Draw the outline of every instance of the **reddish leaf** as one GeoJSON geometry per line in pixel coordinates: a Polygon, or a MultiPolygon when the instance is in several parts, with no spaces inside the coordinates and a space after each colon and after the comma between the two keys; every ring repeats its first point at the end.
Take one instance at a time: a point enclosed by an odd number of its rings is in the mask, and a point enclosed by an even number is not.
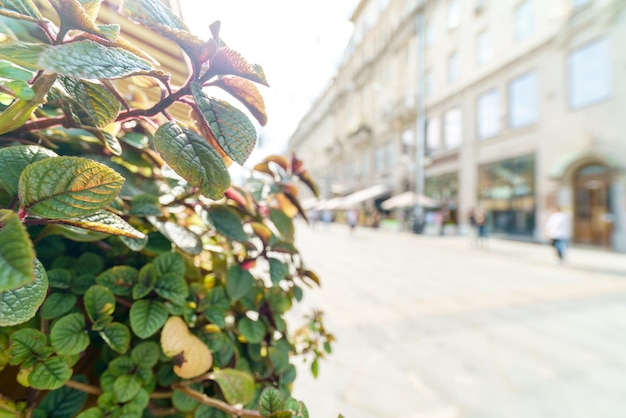
{"type": "Polygon", "coordinates": [[[257,222],[250,222],[249,224],[252,228],[255,234],[260,238],[263,243],[264,247],[268,247],[267,246],[270,240],[273,235],[270,229],[265,225],[261,223],[257,222]]]}
{"type": "Polygon", "coordinates": [[[298,213],[299,211],[297,206],[293,204],[291,200],[283,193],[278,193],[274,196],[278,202],[280,209],[284,214],[290,218],[294,218],[298,213]]]}
{"type": "Polygon", "coordinates": [[[238,52],[226,47],[224,47],[217,50],[212,60],[210,69],[212,75],[236,75],[267,86],[268,84],[264,73],[260,65],[248,63],[238,52]]]}
{"type": "Polygon", "coordinates": [[[225,77],[216,81],[214,85],[219,86],[239,100],[246,107],[262,126],[267,125],[267,115],[263,98],[255,85],[248,80],[237,77],[225,77]]]}

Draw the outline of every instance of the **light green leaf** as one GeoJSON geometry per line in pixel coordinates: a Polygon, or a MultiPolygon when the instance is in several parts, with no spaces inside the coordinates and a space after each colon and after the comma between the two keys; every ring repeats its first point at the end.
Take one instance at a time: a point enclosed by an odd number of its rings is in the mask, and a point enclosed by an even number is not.
{"type": "Polygon", "coordinates": [[[65,76],[83,79],[105,79],[120,78],[135,75],[144,75],[150,73],[153,69],[149,63],[136,55],[124,49],[115,47],[108,47],[89,40],[84,40],[52,46],[44,50],[39,57],[37,64],[38,68],[65,76]]]}
{"type": "Polygon", "coordinates": [[[28,381],[31,387],[35,389],[46,390],[52,390],[60,388],[62,386],[68,381],[72,374],[72,370],[68,365],[67,361],[61,357],[55,356],[49,358],[44,361],[37,364],[28,376],[28,381]]]}
{"type": "Polygon", "coordinates": [[[160,126],[154,136],[155,145],[158,151],[171,168],[191,185],[199,187],[202,194],[212,199],[219,199],[223,197],[224,191],[230,187],[230,175],[222,157],[201,137],[196,133],[190,130],[181,128],[175,122],[169,122],[160,126]]]}
{"type": "Polygon", "coordinates": [[[0,7],[13,11],[22,15],[30,17],[34,19],[42,19],[42,16],[38,9],[35,5],[31,0],[0,0],[0,7]]]}
{"type": "Polygon", "coordinates": [[[202,249],[202,240],[198,235],[183,226],[173,222],[157,222],[156,225],[157,229],[170,241],[184,252],[193,255],[201,254],[202,249]]]}
{"type": "Polygon", "coordinates": [[[7,37],[0,37],[0,58],[21,66],[28,68],[37,69],[38,67],[37,62],[43,52],[50,48],[50,46],[42,43],[35,43],[23,42],[7,37]]]}
{"type": "Polygon", "coordinates": [[[223,150],[228,156],[241,165],[243,165],[252,152],[256,143],[256,131],[254,126],[243,112],[228,102],[215,98],[210,98],[203,93],[201,85],[192,82],[191,86],[194,99],[201,111],[212,133],[217,140],[223,150]]]}
{"type": "Polygon", "coordinates": [[[30,328],[26,328],[15,331],[10,338],[10,358],[9,363],[12,365],[16,365],[20,364],[33,356],[35,356],[42,352],[47,342],[46,336],[38,330],[30,328]]]}
{"type": "Polygon", "coordinates": [[[85,350],[89,344],[90,340],[86,328],[85,317],[80,313],[71,313],[55,321],[50,331],[50,341],[56,352],[61,355],[71,355],[78,354],[85,350]]]}
{"type": "Polygon", "coordinates": [[[113,391],[117,398],[118,402],[123,403],[127,402],[135,396],[140,390],[142,385],[140,380],[138,376],[132,375],[123,375],[118,377],[115,381],[113,385],[113,391]]]}
{"type": "Polygon", "coordinates": [[[72,218],[58,219],[52,222],[89,230],[99,232],[142,240],[146,238],[145,234],[137,230],[125,221],[119,216],[105,210],[99,210],[92,214],[78,218],[72,218]]]}
{"type": "Polygon", "coordinates": [[[285,400],[283,396],[280,391],[272,387],[268,387],[264,389],[260,396],[259,405],[259,411],[262,416],[267,416],[275,412],[280,411],[285,407],[285,400]]]}
{"type": "Polygon", "coordinates": [[[16,213],[9,210],[0,209],[0,292],[15,289],[32,282],[34,279],[34,266],[35,252],[27,231],[16,213]]]}
{"type": "MultiPolygon", "coordinates": [[[[302,401],[299,401],[293,398],[289,398],[286,403],[285,408],[291,411],[295,414],[295,418],[309,418],[308,410],[302,401]]],[[[340,414],[338,418],[344,417],[340,414]]]]}
{"type": "Polygon", "coordinates": [[[266,328],[262,321],[254,321],[246,317],[239,319],[238,326],[239,331],[244,338],[250,343],[260,343],[265,336],[266,332],[266,328]]]}
{"type": "MultiPolygon", "coordinates": [[[[19,99],[16,100],[0,114],[0,135],[10,132],[22,126],[29,118],[34,110],[44,101],[49,91],[56,79],[56,74],[44,73],[37,78],[31,89],[34,93],[33,98],[29,100],[19,99]]],[[[2,44],[0,40],[0,52],[2,44]]]]}
{"type": "Polygon", "coordinates": [[[237,301],[246,295],[254,286],[255,280],[251,273],[238,265],[234,265],[227,271],[226,282],[226,289],[232,301],[237,301]]]}
{"type": "Polygon", "coordinates": [[[131,200],[129,214],[136,216],[162,216],[161,206],[159,202],[158,197],[155,195],[145,193],[133,197],[131,200]]]}
{"type": "Polygon", "coordinates": [[[23,323],[34,317],[37,311],[43,302],[48,289],[48,282],[45,269],[41,263],[35,259],[35,279],[34,281],[16,289],[0,292],[0,326],[10,326],[23,323]]]}
{"type": "Polygon", "coordinates": [[[145,248],[148,243],[148,237],[147,235],[143,238],[131,238],[124,236],[120,236],[121,241],[130,249],[137,252],[140,251],[145,248]]]}
{"type": "MultiPolygon", "coordinates": [[[[116,358],[109,363],[107,370],[114,378],[121,376],[125,374],[131,374],[135,368],[135,364],[129,356],[125,355],[116,358]]],[[[108,392],[109,388],[105,389],[106,385],[102,384],[103,389],[108,392]]],[[[112,379],[113,382],[116,379],[112,379]]]]}
{"type": "Polygon", "coordinates": [[[243,228],[242,218],[235,209],[225,206],[214,206],[208,209],[208,216],[210,221],[213,225],[217,232],[228,238],[244,243],[248,241],[249,239],[243,228]]]}
{"type": "Polygon", "coordinates": [[[66,77],[62,79],[64,87],[67,91],[77,102],[83,111],[85,111],[91,120],[93,126],[102,128],[113,122],[119,114],[120,106],[120,102],[107,88],[102,85],[91,82],[74,79],[66,77]]]}
{"type": "Polygon", "coordinates": [[[122,265],[113,267],[105,271],[96,277],[96,282],[101,285],[108,287],[114,294],[121,296],[130,296],[132,292],[132,288],[137,281],[138,271],[134,268],[130,266],[126,266],[122,265]]]}
{"type": "Polygon", "coordinates": [[[169,273],[157,278],[154,289],[157,294],[163,298],[168,300],[177,305],[184,305],[189,292],[187,284],[184,278],[177,274],[173,273],[169,273]]]}
{"type": "Polygon", "coordinates": [[[150,369],[155,366],[159,359],[161,352],[159,344],[153,341],[146,341],[148,342],[143,342],[134,347],[131,352],[131,357],[133,361],[134,361],[138,368],[150,369]]]}
{"type": "Polygon", "coordinates": [[[105,326],[99,333],[105,342],[115,351],[120,354],[124,354],[128,350],[131,337],[130,332],[127,326],[120,323],[114,322],[105,326]]]}
{"type": "Polygon", "coordinates": [[[61,316],[69,312],[75,305],[77,299],[75,295],[68,293],[52,292],[46,299],[41,308],[40,314],[43,319],[50,320],[61,316]]]}
{"type": "Polygon", "coordinates": [[[96,322],[106,317],[110,317],[113,313],[115,309],[116,303],[115,297],[109,288],[101,285],[93,285],[84,293],[84,302],[85,310],[92,322],[96,322]]]}
{"type": "Polygon", "coordinates": [[[285,213],[277,209],[270,208],[270,219],[277,229],[284,240],[290,243],[294,243],[294,238],[295,230],[292,219],[288,217],[285,213]]]}
{"type": "Polygon", "coordinates": [[[34,145],[18,145],[0,149],[0,170],[2,170],[2,176],[0,176],[0,185],[8,192],[12,195],[17,195],[19,177],[26,166],[34,162],[57,156],[57,154],[46,148],[34,145]]]}
{"type": "Polygon", "coordinates": [[[245,405],[254,398],[255,388],[254,378],[248,373],[233,369],[222,369],[217,371],[216,371],[211,375],[211,379],[215,380],[222,391],[227,402],[232,405],[239,404],[245,405]]]}
{"type": "Polygon", "coordinates": [[[271,280],[273,284],[278,285],[282,280],[286,278],[289,272],[288,266],[279,260],[274,258],[268,258],[270,274],[271,280]]]}
{"type": "MultiPolygon", "coordinates": [[[[88,393],[68,387],[62,387],[58,389],[47,393],[43,398],[37,407],[34,412],[34,418],[54,417],[55,418],[74,418],[83,407],[88,397],[88,393]]],[[[86,377],[78,375],[71,379],[82,383],[88,383],[86,377]]]]}
{"type": "Polygon", "coordinates": [[[7,61],[2,61],[2,67],[0,67],[0,78],[4,78],[17,81],[22,81],[27,82],[33,78],[33,74],[32,72],[19,67],[10,65],[7,61]]]}
{"type": "Polygon", "coordinates": [[[64,156],[55,158],[42,160],[31,164],[25,168],[20,177],[18,188],[21,207],[36,215],[51,219],[80,217],[90,215],[109,204],[118,194],[124,182],[123,178],[113,170],[104,165],[85,158],[64,156]]]}
{"type": "Polygon", "coordinates": [[[177,253],[163,253],[158,256],[154,259],[152,263],[154,268],[155,273],[160,276],[168,274],[172,274],[184,277],[186,269],[185,261],[181,255],[177,253]]]}
{"type": "Polygon", "coordinates": [[[268,418],[293,418],[293,416],[292,412],[288,411],[278,411],[269,415],[268,418]]]}
{"type": "Polygon", "coordinates": [[[130,323],[132,331],[139,337],[143,339],[147,338],[156,333],[166,322],[168,315],[167,309],[164,304],[158,301],[150,300],[140,300],[135,302],[134,302],[130,310],[130,323]]]}
{"type": "Polygon", "coordinates": [[[98,407],[92,407],[80,413],[76,418],[101,418],[105,417],[105,411],[98,407]]]}
{"type": "Polygon", "coordinates": [[[35,96],[35,92],[31,88],[27,82],[20,80],[15,80],[6,84],[6,87],[13,91],[16,97],[23,100],[27,101],[32,100],[35,96]]]}
{"type": "Polygon", "coordinates": [[[179,17],[177,16],[160,1],[156,0],[136,0],[132,1],[125,1],[123,4],[122,13],[137,22],[154,29],[159,29],[161,25],[173,29],[183,31],[188,31],[187,27],[179,17]]]}

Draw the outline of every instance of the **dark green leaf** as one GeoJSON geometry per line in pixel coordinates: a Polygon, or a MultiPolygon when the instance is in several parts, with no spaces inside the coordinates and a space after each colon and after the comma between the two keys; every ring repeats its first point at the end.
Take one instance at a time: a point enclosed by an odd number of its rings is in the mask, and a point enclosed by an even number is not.
{"type": "Polygon", "coordinates": [[[184,277],[186,269],[185,261],[181,255],[177,253],[163,253],[156,257],[152,262],[155,272],[158,276],[162,276],[168,274],[172,274],[184,277]]]}
{"type": "MultiPolygon", "coordinates": [[[[79,390],[64,386],[56,390],[47,393],[43,398],[35,410],[34,417],[61,418],[72,418],[76,416],[86,402],[88,394],[79,390]]],[[[72,379],[81,383],[87,383],[87,379],[82,376],[77,376],[72,379]]]]}
{"type": "Polygon", "coordinates": [[[69,312],[75,305],[77,300],[76,296],[70,293],[52,292],[46,299],[42,306],[40,313],[42,318],[49,320],[59,317],[69,312]]]}
{"type": "Polygon", "coordinates": [[[25,328],[16,331],[11,335],[10,352],[10,359],[9,363],[12,365],[16,365],[20,364],[31,357],[40,353],[46,345],[47,339],[45,335],[39,331],[31,328],[25,328]]]}
{"type": "Polygon", "coordinates": [[[254,378],[248,373],[233,369],[221,369],[212,373],[211,378],[216,381],[222,391],[227,402],[232,405],[239,404],[245,405],[253,399],[255,390],[254,378]]]}
{"type": "Polygon", "coordinates": [[[18,188],[21,206],[36,215],[53,219],[87,216],[106,206],[116,197],[124,182],[123,178],[113,170],[104,165],[85,158],[63,156],[37,161],[27,166],[20,177],[18,188]]]}
{"type": "MultiPolygon", "coordinates": [[[[115,378],[123,375],[132,373],[136,366],[132,359],[129,356],[125,355],[123,356],[119,356],[109,363],[107,371],[115,378]]],[[[106,378],[113,381],[116,379],[106,378]]],[[[102,384],[104,389],[105,384],[102,384]]]]}
{"type": "Polygon", "coordinates": [[[23,323],[34,317],[37,311],[43,302],[48,289],[48,281],[45,269],[39,261],[35,258],[35,281],[13,290],[8,290],[0,293],[0,326],[10,326],[23,323]]]}
{"type": "Polygon", "coordinates": [[[137,282],[138,272],[135,268],[128,266],[115,266],[105,271],[96,277],[96,282],[101,285],[108,287],[114,294],[121,296],[130,296],[134,285],[137,282]]]}
{"type": "Polygon", "coordinates": [[[143,266],[139,272],[138,277],[137,283],[133,286],[132,293],[133,299],[140,299],[146,296],[154,289],[154,285],[156,281],[156,274],[152,263],[148,263],[143,266]]]}
{"type": "Polygon", "coordinates": [[[152,300],[141,300],[134,302],[130,310],[130,324],[133,331],[137,336],[143,339],[147,338],[156,333],[164,324],[168,316],[167,308],[161,302],[152,300]]]}
{"type": "Polygon", "coordinates": [[[131,200],[130,204],[131,206],[129,212],[130,215],[139,216],[162,216],[161,206],[159,202],[158,197],[154,195],[145,193],[135,196],[131,200]]]}
{"type": "Polygon", "coordinates": [[[130,332],[127,326],[120,323],[114,322],[105,326],[99,333],[103,339],[112,349],[118,353],[123,354],[128,350],[130,342],[130,332]]]}
{"type": "Polygon", "coordinates": [[[60,388],[62,386],[68,381],[72,374],[72,370],[68,365],[66,359],[56,356],[48,358],[44,361],[37,364],[28,376],[28,381],[31,387],[35,389],[46,390],[52,390],[60,388]]]}
{"type": "Polygon", "coordinates": [[[246,295],[253,287],[255,283],[255,280],[252,274],[238,265],[234,265],[228,270],[226,278],[226,289],[232,301],[237,301],[246,295]]]}
{"type": "Polygon", "coordinates": [[[96,275],[101,272],[104,267],[104,260],[98,254],[87,252],[81,254],[76,263],[75,268],[78,271],[82,274],[96,275]]]}
{"type": "Polygon", "coordinates": [[[246,317],[239,319],[238,326],[239,331],[244,338],[250,343],[260,343],[264,339],[266,332],[266,328],[262,321],[254,321],[246,317]]]}
{"type": "Polygon", "coordinates": [[[76,418],[104,418],[105,416],[105,411],[98,407],[92,407],[80,413],[76,418]]]}
{"type": "Polygon", "coordinates": [[[72,273],[68,270],[64,268],[55,267],[47,272],[49,281],[50,287],[61,289],[69,289],[72,279],[72,273]]]}
{"type": "Polygon", "coordinates": [[[293,418],[293,416],[292,412],[288,411],[277,411],[268,416],[268,418],[293,418]]]}
{"type": "Polygon", "coordinates": [[[116,303],[115,297],[109,288],[101,285],[93,285],[84,293],[84,301],[85,309],[91,321],[94,322],[100,321],[103,317],[110,317],[113,313],[115,309],[116,303]]]}
{"type": "Polygon", "coordinates": [[[221,148],[228,156],[241,165],[243,165],[252,152],[256,143],[256,131],[254,126],[243,112],[228,102],[215,98],[210,98],[204,94],[200,85],[196,83],[192,83],[192,91],[194,99],[208,125],[211,132],[217,140],[221,148]]]}
{"type": "Polygon", "coordinates": [[[175,172],[185,179],[190,185],[199,187],[202,194],[213,199],[219,199],[223,197],[224,191],[230,187],[230,175],[222,157],[201,137],[193,131],[179,127],[176,123],[169,122],[162,125],[156,132],[154,138],[155,146],[163,158],[175,172]]]}
{"type": "Polygon", "coordinates": [[[277,286],[282,280],[286,278],[289,272],[288,266],[279,260],[274,258],[268,258],[269,266],[271,281],[277,286]]]}
{"type": "Polygon", "coordinates": [[[208,211],[209,220],[215,228],[217,232],[228,238],[244,243],[248,241],[249,239],[243,228],[242,218],[236,210],[226,206],[213,206],[208,211]]]}
{"type": "Polygon", "coordinates": [[[26,166],[34,162],[57,156],[57,154],[46,148],[34,145],[18,145],[0,149],[0,168],[2,171],[2,176],[0,176],[0,185],[12,195],[17,195],[19,177],[26,166]]]}
{"type": "MultiPolygon", "coordinates": [[[[191,412],[199,405],[199,401],[195,400],[196,399],[190,397],[183,392],[179,390],[174,390],[172,398],[172,403],[175,408],[179,411],[184,412],[191,412]]],[[[202,384],[198,383],[190,385],[190,388],[198,392],[203,393],[203,389],[202,384]]]]}
{"type": "Polygon", "coordinates": [[[140,390],[142,385],[140,380],[137,376],[133,375],[123,375],[118,377],[115,381],[113,385],[113,390],[117,398],[118,402],[122,403],[127,402],[135,396],[140,390]]]}
{"type": "Polygon", "coordinates": [[[154,288],[155,292],[160,296],[178,305],[183,305],[189,293],[187,284],[183,277],[174,273],[169,273],[157,278],[154,288]]]}
{"type": "Polygon", "coordinates": [[[259,412],[264,416],[266,416],[283,409],[285,405],[285,400],[283,396],[280,391],[272,387],[266,387],[261,394],[259,402],[259,412]]]}
{"type": "Polygon", "coordinates": [[[82,313],[72,313],[56,320],[53,325],[50,332],[50,341],[56,352],[61,355],[71,355],[78,354],[85,350],[89,344],[90,340],[86,328],[85,319],[82,313]]]}
{"type": "Polygon", "coordinates": [[[143,342],[134,347],[131,352],[131,358],[139,368],[149,369],[155,366],[160,356],[161,352],[160,346],[156,342],[150,341],[146,341],[148,342],[143,342]]]}
{"type": "Polygon", "coordinates": [[[285,213],[277,209],[270,208],[270,219],[279,232],[282,238],[292,244],[294,240],[294,227],[292,219],[288,217],[285,213]]]}
{"type": "Polygon", "coordinates": [[[67,91],[77,102],[81,107],[81,109],[89,115],[89,125],[102,128],[113,122],[119,113],[120,105],[119,101],[107,88],[102,85],[91,82],[78,80],[66,77],[62,79],[63,85],[67,91]]]}
{"type": "Polygon", "coordinates": [[[0,292],[13,290],[30,283],[34,281],[34,265],[35,253],[27,231],[16,213],[9,210],[4,210],[0,209],[0,292]]]}

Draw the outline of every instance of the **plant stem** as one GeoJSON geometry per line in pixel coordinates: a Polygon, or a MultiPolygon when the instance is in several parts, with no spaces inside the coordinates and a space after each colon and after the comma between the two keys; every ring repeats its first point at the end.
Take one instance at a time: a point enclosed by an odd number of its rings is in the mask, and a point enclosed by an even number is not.
{"type": "Polygon", "coordinates": [[[72,380],[68,380],[65,384],[65,386],[81,391],[87,393],[94,395],[98,395],[102,394],[102,390],[100,388],[87,384],[79,382],[72,380]]]}
{"type": "Polygon", "coordinates": [[[241,409],[234,407],[223,401],[210,397],[203,393],[198,392],[183,384],[175,384],[173,387],[183,392],[188,396],[206,405],[217,408],[233,416],[245,418],[261,418],[262,416],[259,412],[255,410],[241,409]]]}

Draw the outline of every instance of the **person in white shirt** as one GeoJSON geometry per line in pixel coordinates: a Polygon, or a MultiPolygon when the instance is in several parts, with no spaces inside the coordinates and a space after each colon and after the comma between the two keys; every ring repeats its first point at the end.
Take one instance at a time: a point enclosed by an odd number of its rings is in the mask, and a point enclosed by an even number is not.
{"type": "Polygon", "coordinates": [[[552,242],[552,244],[556,250],[559,259],[562,263],[564,260],[567,247],[571,234],[570,216],[559,207],[556,207],[553,213],[548,218],[546,225],[546,233],[548,237],[552,242]]]}

